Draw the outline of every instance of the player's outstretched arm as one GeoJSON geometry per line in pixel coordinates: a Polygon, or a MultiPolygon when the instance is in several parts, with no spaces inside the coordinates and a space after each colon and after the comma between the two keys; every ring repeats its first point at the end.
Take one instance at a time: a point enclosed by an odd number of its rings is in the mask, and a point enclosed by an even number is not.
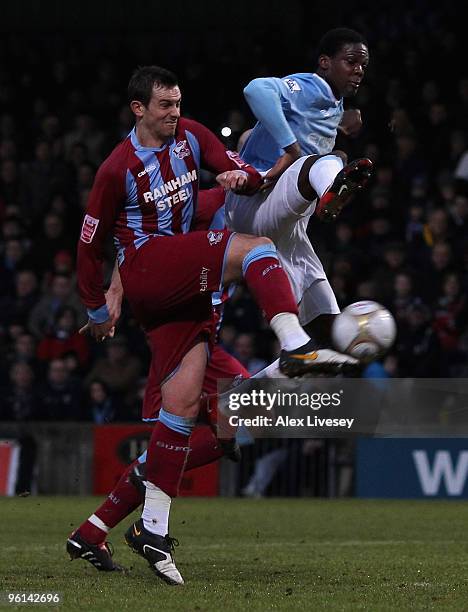
{"type": "Polygon", "coordinates": [[[257,78],[250,82],[244,89],[244,94],[245,98],[257,120],[261,123],[270,134],[281,149],[285,149],[297,141],[296,137],[288,123],[283,109],[283,105],[287,106],[289,104],[288,95],[289,90],[287,86],[281,79],[272,77],[270,78],[257,78]]]}

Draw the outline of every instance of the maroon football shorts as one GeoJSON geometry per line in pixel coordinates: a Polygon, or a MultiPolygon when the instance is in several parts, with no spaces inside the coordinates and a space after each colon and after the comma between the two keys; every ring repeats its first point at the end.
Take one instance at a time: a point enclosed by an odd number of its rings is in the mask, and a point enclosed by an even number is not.
{"type": "MultiPolygon", "coordinates": [[[[218,393],[218,382],[225,380],[231,382],[238,377],[249,378],[250,374],[242,365],[238,360],[228,353],[220,346],[217,343],[213,348],[207,366],[202,391],[207,394],[218,393]]],[[[157,418],[161,404],[161,394],[160,385],[155,382],[156,378],[156,373],[153,367],[154,362],[152,359],[144,395],[142,416],[143,420],[153,421],[157,418]]],[[[220,389],[221,392],[226,389],[220,389]]],[[[153,349],[157,350],[157,346],[153,349]]]]}
{"type": "Polygon", "coordinates": [[[213,346],[216,324],[212,311],[211,292],[221,289],[225,255],[232,233],[227,230],[219,231],[199,231],[167,237],[156,237],[150,239],[138,249],[126,248],[124,263],[119,268],[125,295],[135,317],[145,330],[152,350],[153,381],[159,385],[173,373],[189,350],[202,339],[213,346]]]}

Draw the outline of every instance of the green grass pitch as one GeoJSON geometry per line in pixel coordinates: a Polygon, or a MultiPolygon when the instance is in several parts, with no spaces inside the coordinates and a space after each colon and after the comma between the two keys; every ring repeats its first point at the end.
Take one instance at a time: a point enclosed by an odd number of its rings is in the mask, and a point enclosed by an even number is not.
{"type": "MultiPolygon", "coordinates": [[[[64,549],[67,534],[95,509],[98,498],[31,497],[0,500],[0,591],[61,592],[62,605],[48,609],[107,611],[136,610],[186,611],[287,610],[468,610],[468,578],[467,505],[462,502],[334,500],[300,499],[179,499],[174,502],[171,531],[181,544],[176,551],[177,564],[186,581],[184,587],[169,587],[154,576],[143,559],[131,552],[123,542],[124,525],[114,530],[109,539],[114,543],[116,559],[128,568],[127,573],[100,573],[83,560],[69,561],[64,549]]],[[[45,606],[8,606],[8,609],[38,608],[44,610],[45,606]]]]}

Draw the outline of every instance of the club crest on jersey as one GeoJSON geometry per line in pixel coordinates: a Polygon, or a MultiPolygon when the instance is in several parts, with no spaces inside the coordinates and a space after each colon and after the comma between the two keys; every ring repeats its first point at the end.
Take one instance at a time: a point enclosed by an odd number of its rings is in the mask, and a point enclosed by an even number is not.
{"type": "Polygon", "coordinates": [[[99,223],[99,219],[97,219],[87,214],[86,214],[84,218],[80,237],[81,241],[88,244],[91,243],[97,229],[99,223]]]}
{"type": "Polygon", "coordinates": [[[219,231],[208,231],[207,236],[210,246],[216,245],[217,244],[222,240],[224,233],[225,232],[219,231]]]}
{"type": "Polygon", "coordinates": [[[301,87],[299,85],[296,80],[292,79],[285,79],[284,81],[286,85],[287,85],[291,92],[294,92],[301,91],[301,87]]]}
{"type": "Polygon", "coordinates": [[[182,159],[186,157],[191,155],[191,152],[187,144],[187,140],[182,140],[177,143],[174,148],[172,152],[174,156],[180,159],[182,159]]]}

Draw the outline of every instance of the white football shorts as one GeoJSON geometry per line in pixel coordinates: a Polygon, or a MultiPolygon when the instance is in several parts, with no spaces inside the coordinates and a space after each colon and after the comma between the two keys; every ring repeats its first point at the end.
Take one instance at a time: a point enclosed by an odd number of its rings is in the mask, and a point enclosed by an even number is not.
{"type": "Polygon", "coordinates": [[[302,157],[294,162],[283,174],[271,190],[266,190],[251,196],[241,196],[230,191],[226,197],[226,224],[229,229],[242,233],[268,237],[273,241],[277,248],[279,259],[289,278],[299,307],[300,321],[304,325],[321,314],[336,314],[340,312],[335,296],[327,278],[321,262],[314,250],[307,234],[307,226],[310,218],[315,210],[316,201],[310,203],[300,194],[297,183],[300,170],[307,157],[302,157]]]}

